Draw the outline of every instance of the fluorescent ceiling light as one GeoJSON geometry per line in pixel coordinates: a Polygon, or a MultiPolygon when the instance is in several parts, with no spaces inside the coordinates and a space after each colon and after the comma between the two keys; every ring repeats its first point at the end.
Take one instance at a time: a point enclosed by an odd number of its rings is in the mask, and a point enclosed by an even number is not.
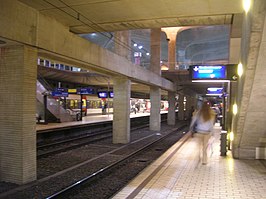
{"type": "Polygon", "coordinates": [[[215,83],[215,82],[219,83],[226,82],[230,82],[230,80],[192,80],[192,82],[208,82],[215,83]]]}
{"type": "Polygon", "coordinates": [[[207,94],[205,95],[212,96],[221,96],[223,94],[207,94]]]}
{"type": "Polygon", "coordinates": [[[207,88],[207,90],[212,91],[222,90],[224,88],[211,87],[209,88],[207,88]]]}

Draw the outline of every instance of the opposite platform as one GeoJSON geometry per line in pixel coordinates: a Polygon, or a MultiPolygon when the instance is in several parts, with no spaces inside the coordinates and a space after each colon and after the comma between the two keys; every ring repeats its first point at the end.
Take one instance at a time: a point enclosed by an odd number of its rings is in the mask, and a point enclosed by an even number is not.
{"type": "Polygon", "coordinates": [[[266,169],[260,160],[243,160],[233,159],[230,151],[227,152],[227,156],[220,156],[220,127],[215,126],[214,140],[211,148],[209,144],[209,157],[207,165],[202,165],[199,161],[198,150],[195,138],[188,138],[187,142],[181,147],[179,141],[151,165],[142,172],[124,188],[117,194],[112,199],[175,199],[179,198],[186,199],[223,199],[227,198],[234,199],[266,199],[266,169]]]}
{"type": "MultiPolygon", "coordinates": [[[[40,131],[45,130],[58,128],[69,127],[73,126],[89,124],[103,122],[112,121],[113,119],[113,114],[108,114],[104,115],[89,115],[82,118],[82,121],[77,121],[67,122],[57,123],[39,124],[36,125],[36,131],[40,131]]],[[[130,114],[130,118],[141,117],[150,115],[150,113],[146,112],[144,113],[139,113],[133,114],[135,113],[130,114]]],[[[161,111],[161,114],[167,113],[167,111],[161,111]]]]}

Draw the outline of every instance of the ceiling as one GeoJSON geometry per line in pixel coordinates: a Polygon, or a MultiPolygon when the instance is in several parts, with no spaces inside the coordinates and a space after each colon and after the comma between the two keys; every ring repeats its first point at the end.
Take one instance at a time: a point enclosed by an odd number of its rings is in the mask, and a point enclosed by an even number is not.
{"type": "MultiPolygon", "coordinates": [[[[143,45],[142,51],[150,52],[150,28],[173,27],[181,26],[189,28],[180,33],[177,39],[177,52],[176,57],[179,66],[186,71],[176,71],[175,73],[161,72],[164,77],[175,82],[181,87],[192,90],[197,93],[203,93],[208,85],[198,84],[192,84],[189,78],[187,69],[188,65],[195,63],[205,64],[210,63],[215,64],[228,63],[229,55],[229,46],[230,38],[241,38],[242,12],[242,0],[213,0],[211,1],[205,0],[107,0],[19,0],[23,3],[38,10],[42,14],[55,18],[62,23],[69,27],[70,31],[76,34],[81,34],[89,40],[111,50],[112,50],[112,41],[109,43],[110,37],[115,31],[127,30],[131,30],[131,36],[132,44],[137,43],[143,45]],[[99,37],[95,39],[91,38],[92,33],[96,33],[99,37]]],[[[168,59],[167,54],[168,49],[167,36],[162,32],[162,41],[161,60],[167,64],[168,59]]],[[[143,55],[143,66],[146,67],[149,60],[149,56],[143,55]]],[[[137,83],[131,89],[138,89],[137,83]]],[[[147,92],[146,87],[142,92],[147,92]]],[[[144,85],[140,85],[139,88],[140,89],[144,85]]],[[[134,50],[134,46],[130,47],[134,50]]]]}
{"type": "Polygon", "coordinates": [[[214,0],[210,1],[204,0],[125,0],[19,0],[22,2],[40,11],[41,13],[55,18],[70,28],[70,31],[80,34],[82,33],[99,32],[110,32],[122,30],[145,29],[178,26],[188,26],[211,25],[231,24],[233,15],[238,14],[243,12],[242,5],[242,0],[214,0]]]}

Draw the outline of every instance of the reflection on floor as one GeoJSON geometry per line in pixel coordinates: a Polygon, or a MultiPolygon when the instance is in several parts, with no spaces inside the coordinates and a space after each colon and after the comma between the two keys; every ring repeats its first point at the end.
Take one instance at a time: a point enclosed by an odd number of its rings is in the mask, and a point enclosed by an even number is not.
{"type": "Polygon", "coordinates": [[[234,199],[261,199],[266,198],[266,167],[258,160],[243,160],[233,159],[230,151],[227,152],[227,156],[220,156],[220,134],[221,130],[218,124],[215,128],[215,132],[212,146],[213,151],[211,154],[211,145],[209,145],[208,157],[209,157],[207,165],[202,165],[199,160],[196,138],[191,138],[175,153],[175,149],[180,145],[177,143],[155,162],[141,173],[116,195],[112,199],[129,199],[133,198],[138,199],[175,199],[179,198],[186,199],[204,199],[208,198],[213,199],[223,199],[227,198],[234,199]],[[172,157],[167,161],[165,161],[170,154],[174,153],[172,157]]]}

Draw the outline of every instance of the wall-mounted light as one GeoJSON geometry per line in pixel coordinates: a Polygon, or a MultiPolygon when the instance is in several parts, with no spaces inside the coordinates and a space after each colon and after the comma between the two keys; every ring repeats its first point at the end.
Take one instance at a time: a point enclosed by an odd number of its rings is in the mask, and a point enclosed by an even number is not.
{"type": "Polygon", "coordinates": [[[146,55],[149,56],[151,54],[147,52],[146,55]]]}
{"type": "Polygon", "coordinates": [[[142,49],[144,47],[142,46],[138,46],[139,49],[142,49]]]}
{"type": "Polygon", "coordinates": [[[132,45],[135,47],[137,47],[137,44],[135,43],[132,45]]]}
{"type": "Polygon", "coordinates": [[[233,107],[233,114],[236,115],[238,111],[238,109],[237,104],[234,104],[233,107]]]}
{"type": "Polygon", "coordinates": [[[241,62],[238,64],[237,70],[238,76],[241,77],[243,73],[243,66],[241,62]]]}
{"type": "Polygon", "coordinates": [[[242,2],[244,11],[245,11],[247,14],[250,9],[251,5],[251,0],[243,0],[242,2]]]}
{"type": "Polygon", "coordinates": [[[233,141],[234,139],[234,133],[232,132],[230,132],[229,137],[230,141],[233,141]]]}

